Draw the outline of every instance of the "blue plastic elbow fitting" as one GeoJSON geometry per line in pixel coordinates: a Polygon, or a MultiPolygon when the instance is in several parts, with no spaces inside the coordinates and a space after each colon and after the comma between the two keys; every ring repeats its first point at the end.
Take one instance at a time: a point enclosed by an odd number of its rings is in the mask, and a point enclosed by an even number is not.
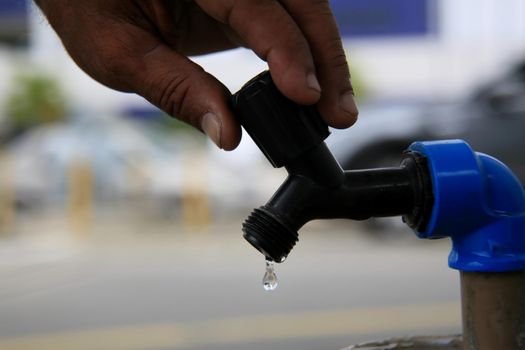
{"type": "Polygon", "coordinates": [[[415,233],[421,238],[433,238],[450,237],[452,241],[452,250],[449,256],[449,266],[462,271],[481,272],[499,272],[525,269],[525,192],[520,182],[507,166],[490,156],[474,152],[466,142],[459,140],[448,140],[446,141],[416,142],[409,147],[409,151],[420,153],[427,158],[434,196],[434,204],[429,222],[423,231],[415,233]]]}

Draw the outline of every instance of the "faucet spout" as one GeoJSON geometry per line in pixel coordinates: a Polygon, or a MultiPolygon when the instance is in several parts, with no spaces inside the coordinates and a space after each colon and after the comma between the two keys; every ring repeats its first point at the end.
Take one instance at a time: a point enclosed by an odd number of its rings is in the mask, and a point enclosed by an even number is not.
{"type": "Polygon", "coordinates": [[[414,229],[424,230],[432,205],[433,197],[425,160],[413,153],[407,153],[399,167],[348,171],[343,171],[324,143],[322,143],[286,168],[290,174],[266,205],[254,210],[243,225],[244,238],[269,259],[278,262],[284,261],[298,240],[298,230],[307,222],[318,219],[333,219],[340,218],[356,220],[363,220],[373,217],[398,216],[403,215],[405,222],[414,229]]]}
{"type": "Polygon", "coordinates": [[[244,238],[270,260],[281,262],[288,256],[298,239],[297,231],[310,220],[340,218],[363,220],[371,217],[403,215],[406,223],[414,229],[423,230],[430,215],[433,199],[431,184],[425,159],[412,152],[406,153],[400,167],[350,171],[343,171],[324,142],[330,131],[314,106],[301,106],[289,100],[281,94],[273,82],[269,72],[264,72],[251,80],[232,97],[231,105],[242,125],[274,167],[285,167],[288,172],[288,178],[265,205],[253,211],[243,225],[244,238]]]}

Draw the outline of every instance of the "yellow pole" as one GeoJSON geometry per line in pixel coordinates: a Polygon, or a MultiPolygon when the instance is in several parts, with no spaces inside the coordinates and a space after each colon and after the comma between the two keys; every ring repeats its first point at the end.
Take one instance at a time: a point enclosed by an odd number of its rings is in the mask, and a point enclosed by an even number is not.
{"type": "Polygon", "coordinates": [[[0,150],[0,235],[7,235],[12,232],[15,213],[15,200],[12,163],[10,156],[5,150],[0,150]]]}
{"type": "Polygon", "coordinates": [[[211,213],[209,201],[208,186],[208,159],[206,154],[202,152],[196,152],[187,156],[182,163],[182,219],[184,227],[191,231],[201,231],[206,230],[210,227],[211,221],[211,213]]]}
{"type": "Polygon", "coordinates": [[[91,165],[88,160],[76,159],[70,165],[68,177],[68,219],[72,232],[77,234],[86,235],[90,230],[92,226],[93,194],[93,177],[91,165]]]}
{"type": "Polygon", "coordinates": [[[126,210],[145,212],[148,210],[147,201],[148,190],[150,185],[150,170],[147,158],[141,158],[139,159],[134,159],[133,163],[128,163],[126,171],[127,190],[128,188],[127,199],[131,198],[132,200],[126,202],[126,210]]]}

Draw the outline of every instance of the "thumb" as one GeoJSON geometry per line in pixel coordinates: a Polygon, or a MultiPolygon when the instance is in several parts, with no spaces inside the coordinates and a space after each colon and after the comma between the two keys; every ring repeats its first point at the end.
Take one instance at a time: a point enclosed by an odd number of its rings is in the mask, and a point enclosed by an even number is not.
{"type": "Polygon", "coordinates": [[[228,89],[215,78],[185,56],[179,54],[164,44],[160,44],[143,56],[140,71],[133,74],[132,88],[149,101],[169,114],[191,125],[207,134],[218,147],[227,150],[233,150],[241,140],[241,129],[229,108],[227,101],[230,96],[228,89]]]}

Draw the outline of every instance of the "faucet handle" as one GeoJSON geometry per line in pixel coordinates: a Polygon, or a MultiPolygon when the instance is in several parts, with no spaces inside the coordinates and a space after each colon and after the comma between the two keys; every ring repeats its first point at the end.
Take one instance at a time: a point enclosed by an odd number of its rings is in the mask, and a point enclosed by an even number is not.
{"type": "Polygon", "coordinates": [[[306,106],[300,105],[286,98],[276,87],[268,70],[264,71],[249,81],[236,93],[232,96],[231,106],[240,123],[265,155],[272,165],[277,168],[289,164],[307,151],[322,143],[330,133],[327,125],[320,115],[315,106],[306,106]]]}

